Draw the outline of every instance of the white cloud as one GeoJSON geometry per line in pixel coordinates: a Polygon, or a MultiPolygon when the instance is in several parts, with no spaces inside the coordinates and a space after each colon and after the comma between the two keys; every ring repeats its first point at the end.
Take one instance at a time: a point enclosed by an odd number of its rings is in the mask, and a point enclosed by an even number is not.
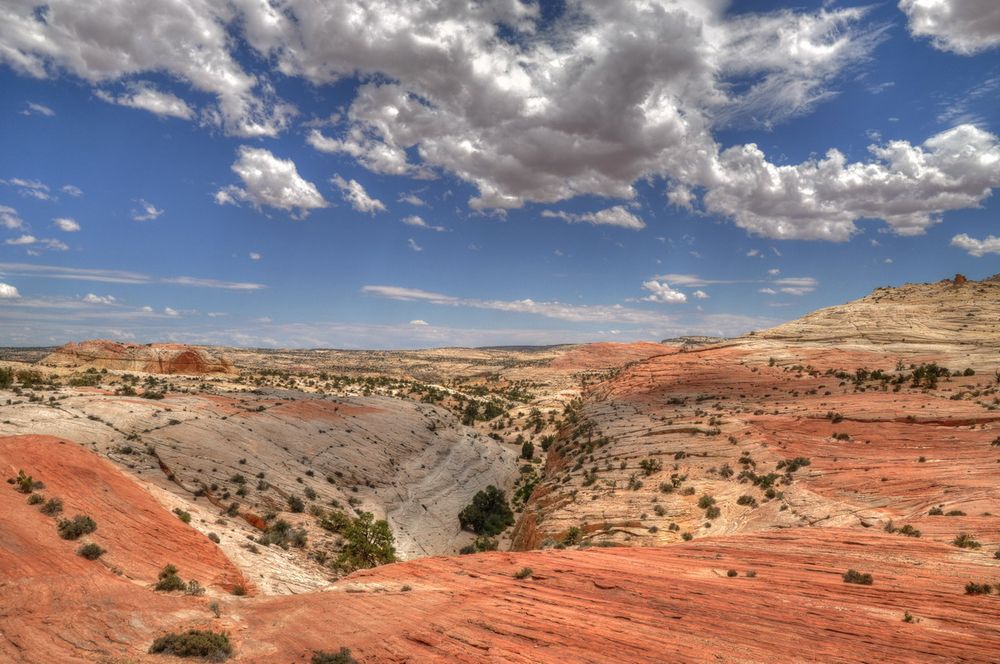
{"type": "Polygon", "coordinates": [[[40,244],[51,250],[58,251],[66,251],[70,248],[65,243],[57,239],[50,239],[43,239],[39,240],[40,244]]]}
{"type": "Polygon", "coordinates": [[[773,268],[768,270],[768,274],[772,276],[776,276],[780,274],[780,269],[776,268],[773,268]]]}
{"type": "Polygon", "coordinates": [[[128,85],[125,93],[116,96],[106,90],[98,90],[94,95],[106,102],[147,111],[160,116],[171,117],[187,120],[192,119],[195,115],[195,111],[182,99],[170,93],[158,90],[146,82],[139,82],[128,85]]]}
{"type": "Polygon", "coordinates": [[[929,37],[933,46],[938,49],[964,55],[969,55],[1000,46],[1000,4],[993,0],[900,0],[898,6],[907,16],[909,30],[914,37],[929,37]]]}
{"type": "MultiPolygon", "coordinates": [[[[185,276],[173,277],[154,277],[146,274],[116,270],[65,267],[31,263],[0,263],[0,273],[41,278],[74,280],[103,283],[142,284],[171,284],[175,285],[245,291],[254,291],[266,288],[263,284],[247,282],[234,282],[185,276]]],[[[18,242],[18,244],[29,244],[39,241],[32,237],[30,242],[18,242]]],[[[9,240],[7,244],[15,244],[9,240]]]]}
{"type": "Polygon", "coordinates": [[[746,256],[749,257],[756,257],[761,256],[760,251],[757,249],[752,249],[748,251],[747,250],[746,256]]]}
{"type": "Polygon", "coordinates": [[[859,231],[854,222],[864,218],[883,219],[897,235],[918,235],[939,221],[943,211],[979,206],[1000,183],[1000,143],[995,135],[971,125],[962,125],[935,135],[916,147],[903,140],[869,146],[873,161],[848,163],[844,154],[832,149],[823,159],[814,159],[795,165],[779,166],[769,163],[755,144],[734,147],[720,154],[720,170],[704,198],[707,210],[732,217],[739,226],[757,235],[780,239],[817,239],[844,242],[859,231]]]}
{"type": "Polygon", "coordinates": [[[0,299],[14,299],[21,298],[17,288],[9,284],[4,283],[0,283],[0,299]]]}
{"type": "Polygon", "coordinates": [[[259,261],[262,257],[261,253],[255,252],[249,252],[248,256],[251,260],[255,261],[259,261]]]}
{"type": "Polygon", "coordinates": [[[4,205],[0,205],[0,225],[8,229],[19,229],[23,228],[23,221],[19,216],[15,209],[4,205]]]}
{"type": "Polygon", "coordinates": [[[288,211],[295,217],[306,217],[312,209],[326,208],[328,204],[314,184],[300,177],[294,161],[278,158],[266,149],[242,146],[237,150],[238,158],[231,168],[243,180],[244,188],[231,185],[216,192],[215,199],[218,204],[235,204],[246,201],[258,209],[265,206],[288,211]]]}
{"type": "Polygon", "coordinates": [[[335,139],[325,136],[317,129],[313,129],[307,136],[307,141],[313,148],[326,153],[343,153],[349,155],[373,172],[395,175],[420,175],[424,170],[408,163],[406,152],[398,147],[391,147],[382,142],[365,136],[360,128],[354,127],[344,139],[335,139]]]}
{"type": "Polygon", "coordinates": [[[27,234],[23,234],[16,238],[7,239],[4,244],[11,245],[29,245],[34,244],[39,241],[37,238],[31,235],[27,234]]]}
{"type": "Polygon", "coordinates": [[[274,136],[285,128],[295,108],[276,99],[267,78],[245,72],[232,52],[236,46],[226,27],[238,18],[234,3],[220,3],[209,0],[187,0],[174,2],[97,0],[85,3],[68,0],[51,0],[40,6],[29,2],[0,5],[0,59],[22,74],[47,79],[66,71],[96,87],[146,73],[164,73],[216,98],[216,103],[205,109],[202,122],[221,125],[227,133],[239,136],[274,136]]]}
{"type": "Polygon", "coordinates": [[[778,290],[783,293],[798,296],[813,292],[818,284],[817,280],[811,277],[795,277],[791,278],[783,278],[774,280],[773,283],[781,288],[778,290]]]}
{"type": "Polygon", "coordinates": [[[953,237],[950,244],[968,252],[971,256],[980,257],[991,253],[996,254],[1000,254],[1000,238],[992,235],[988,235],[981,240],[973,238],[966,234],[962,233],[953,237]]]}
{"type": "Polygon", "coordinates": [[[443,232],[447,230],[445,227],[441,226],[428,224],[424,219],[417,215],[413,215],[405,217],[401,220],[404,224],[415,227],[439,232],[443,232]]]}
{"type": "Polygon", "coordinates": [[[425,321],[420,319],[410,320],[409,324],[415,326],[428,326],[428,323],[425,321]]]}
{"type": "Polygon", "coordinates": [[[401,195],[398,200],[413,206],[422,207],[428,205],[425,201],[414,193],[408,193],[410,194],[401,195]]]}
{"type": "Polygon", "coordinates": [[[152,307],[147,305],[148,306],[145,306],[141,307],[140,311],[144,313],[150,313],[154,312],[152,307]]]}
{"type": "Polygon", "coordinates": [[[645,223],[631,212],[624,206],[620,205],[595,212],[577,214],[560,211],[545,210],[541,213],[543,217],[561,219],[569,223],[588,223],[594,225],[606,225],[615,226],[632,230],[640,230],[645,228],[645,223]]]}
{"type": "Polygon", "coordinates": [[[641,285],[644,290],[650,291],[651,295],[641,298],[645,301],[674,304],[682,303],[686,302],[687,298],[685,294],[670,288],[667,283],[654,280],[648,280],[641,285]]]}
{"type": "Polygon", "coordinates": [[[32,115],[40,115],[48,117],[52,117],[56,115],[55,111],[46,105],[29,101],[26,104],[26,108],[19,112],[23,115],[29,116],[32,115]]]}
{"type": "Polygon", "coordinates": [[[101,296],[91,293],[89,293],[81,299],[83,300],[81,301],[92,304],[98,304],[111,305],[116,303],[117,299],[113,296],[109,295],[101,296]]]}
{"type": "Polygon", "coordinates": [[[423,247],[418,244],[413,238],[409,238],[407,243],[409,248],[414,251],[419,252],[423,251],[423,247]]]}
{"type": "Polygon", "coordinates": [[[60,190],[68,195],[75,197],[79,197],[83,195],[83,191],[78,187],[74,185],[68,184],[63,186],[60,190]]]}
{"type": "Polygon", "coordinates": [[[334,175],[331,181],[341,192],[343,199],[348,202],[354,210],[365,213],[374,214],[377,212],[385,212],[387,208],[380,200],[370,197],[362,185],[354,179],[346,180],[339,175],[334,175]]]}
{"type": "Polygon", "coordinates": [[[776,295],[777,291],[769,287],[759,288],[758,292],[769,295],[776,295]]]}
{"type": "Polygon", "coordinates": [[[141,198],[135,201],[139,207],[131,210],[130,215],[134,221],[146,221],[155,220],[165,212],[165,210],[156,208],[157,207],[141,198]]]}
{"type": "Polygon", "coordinates": [[[708,299],[709,295],[705,291],[701,290],[696,290],[691,294],[697,299],[708,299]]]}
{"type": "Polygon", "coordinates": [[[19,195],[27,197],[35,198],[39,200],[47,201],[52,199],[48,185],[36,180],[32,180],[20,178],[12,178],[8,180],[0,179],[0,184],[11,186],[16,188],[19,195]]]}
{"type": "Polygon", "coordinates": [[[54,218],[54,223],[59,229],[65,232],[77,232],[81,228],[78,222],[71,218],[54,218]]]}
{"type": "Polygon", "coordinates": [[[438,305],[473,308],[515,313],[524,313],[573,322],[617,322],[637,324],[664,325],[672,325],[675,321],[670,317],[659,313],[616,305],[576,305],[557,302],[538,302],[528,299],[510,301],[506,300],[486,300],[475,298],[464,298],[410,288],[393,286],[369,285],[362,288],[363,293],[404,301],[416,301],[427,302],[438,305]]]}
{"type": "Polygon", "coordinates": [[[163,313],[168,316],[175,317],[180,315],[178,311],[170,307],[164,307],[163,313]]]}

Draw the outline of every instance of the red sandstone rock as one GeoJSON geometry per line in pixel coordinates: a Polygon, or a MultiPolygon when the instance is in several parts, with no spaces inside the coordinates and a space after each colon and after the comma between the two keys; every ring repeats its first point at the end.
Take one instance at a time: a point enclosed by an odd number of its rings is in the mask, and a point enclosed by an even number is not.
{"type": "Polygon", "coordinates": [[[92,340],[66,344],[41,360],[43,365],[86,369],[90,368],[165,374],[175,374],[196,375],[216,373],[235,373],[233,366],[226,358],[213,356],[203,349],[181,344],[149,344],[143,345],[102,340],[92,340]]]}

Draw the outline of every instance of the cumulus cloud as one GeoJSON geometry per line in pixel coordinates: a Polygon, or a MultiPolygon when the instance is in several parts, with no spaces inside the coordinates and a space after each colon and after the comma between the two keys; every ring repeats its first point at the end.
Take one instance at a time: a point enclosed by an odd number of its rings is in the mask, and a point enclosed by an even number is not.
{"type": "Polygon", "coordinates": [[[81,228],[78,222],[71,218],[54,218],[54,223],[59,230],[66,232],[75,232],[80,231],[81,228]]]}
{"type": "Polygon", "coordinates": [[[981,257],[987,254],[1000,254],[1000,237],[989,235],[980,240],[963,233],[953,237],[950,244],[967,252],[974,257],[981,257]]]}
{"type": "Polygon", "coordinates": [[[274,136],[285,128],[295,108],[276,99],[267,78],[245,72],[232,54],[234,44],[227,27],[238,18],[234,3],[220,3],[209,0],[187,0],[174,2],[107,0],[79,3],[72,0],[50,0],[44,4],[6,3],[0,7],[0,60],[22,73],[37,78],[49,78],[65,71],[96,87],[146,73],[165,73],[202,92],[214,95],[217,102],[205,110],[203,121],[221,126],[230,134],[249,137],[274,136]]]}
{"type": "Polygon", "coordinates": [[[18,289],[12,285],[0,282],[0,299],[16,299],[20,297],[18,289]]]}
{"type": "Polygon", "coordinates": [[[506,312],[532,314],[550,318],[574,322],[618,322],[636,324],[669,325],[674,323],[672,318],[659,313],[616,305],[578,305],[555,302],[537,302],[531,299],[515,300],[487,300],[475,298],[464,298],[411,288],[394,286],[369,285],[362,288],[362,293],[403,301],[417,301],[440,305],[492,310],[506,312]]]}
{"type": "Polygon", "coordinates": [[[935,48],[963,55],[969,55],[1000,46],[1000,4],[993,0],[900,0],[898,6],[907,16],[909,30],[914,37],[928,37],[935,48]]]}
{"type": "Polygon", "coordinates": [[[427,205],[426,201],[425,201],[414,193],[408,193],[410,194],[401,195],[398,200],[413,206],[421,207],[427,205]]]}
{"type": "Polygon", "coordinates": [[[1000,143],[995,135],[972,125],[961,125],[931,137],[919,146],[902,140],[868,147],[873,157],[870,161],[849,163],[841,152],[831,149],[824,158],[781,167],[768,162],[757,145],[735,146],[720,154],[720,169],[704,198],[707,210],[733,218],[738,225],[754,234],[779,239],[812,239],[846,241],[858,232],[856,221],[866,218],[883,219],[894,232],[903,235],[920,235],[930,226],[939,222],[943,211],[979,206],[1000,183],[1000,143]]]}
{"type": "Polygon", "coordinates": [[[0,226],[9,229],[21,229],[24,225],[23,221],[20,217],[15,209],[4,205],[0,205],[0,226]]]}
{"type": "Polygon", "coordinates": [[[631,212],[624,206],[620,205],[595,212],[577,214],[560,211],[545,210],[541,213],[543,217],[561,219],[569,223],[586,223],[594,225],[604,225],[615,226],[632,230],[640,230],[646,227],[645,223],[631,212]]]}
{"type": "Polygon", "coordinates": [[[298,173],[295,163],[289,159],[280,159],[266,149],[241,146],[237,153],[238,157],[231,167],[243,182],[243,188],[231,185],[216,192],[215,201],[219,204],[235,204],[245,201],[258,209],[265,206],[288,211],[295,217],[306,217],[312,209],[326,208],[328,204],[314,184],[302,178],[298,173]]]}
{"type": "Polygon", "coordinates": [[[145,200],[140,198],[135,201],[139,207],[131,209],[130,215],[133,220],[138,222],[154,220],[161,216],[166,210],[159,209],[154,205],[145,200]]]}
{"type": "Polygon", "coordinates": [[[180,314],[178,311],[170,307],[164,307],[163,313],[168,316],[175,317],[179,316],[180,314]]]}
{"type": "Polygon", "coordinates": [[[695,290],[691,295],[697,299],[708,299],[709,295],[705,291],[701,290],[695,290]]]}
{"type": "Polygon", "coordinates": [[[415,326],[426,326],[429,324],[425,321],[420,319],[410,320],[409,324],[415,326]]]}
{"type": "Polygon", "coordinates": [[[437,225],[429,225],[424,219],[417,215],[410,215],[401,220],[404,224],[418,228],[436,231],[439,232],[443,232],[447,230],[445,227],[437,225]]]}
{"type": "Polygon", "coordinates": [[[26,103],[26,107],[20,113],[27,116],[34,115],[40,115],[48,117],[52,117],[56,115],[55,111],[46,105],[29,101],[26,103]]]}
{"type": "Polygon", "coordinates": [[[682,303],[686,302],[687,298],[685,294],[669,287],[667,283],[654,280],[648,280],[641,285],[643,289],[649,291],[651,294],[641,299],[645,301],[674,304],[682,303]]]}
{"type": "Polygon", "coordinates": [[[63,186],[60,190],[68,195],[75,197],[79,197],[83,195],[82,189],[74,185],[68,184],[63,186]]]}
{"type": "Polygon", "coordinates": [[[108,295],[100,296],[93,293],[89,293],[81,299],[82,301],[91,304],[99,304],[110,305],[114,304],[118,301],[114,296],[108,295]]]}
{"type": "Polygon", "coordinates": [[[158,90],[146,81],[127,85],[127,89],[123,94],[116,95],[104,90],[99,90],[95,93],[97,97],[107,102],[128,107],[145,110],[161,117],[172,117],[187,120],[193,119],[195,111],[182,99],[171,93],[158,90]]]}
{"type": "Polygon", "coordinates": [[[5,244],[10,245],[29,245],[34,244],[38,242],[37,238],[31,235],[27,234],[23,234],[16,238],[10,238],[5,241],[5,244]]]}
{"type": "Polygon", "coordinates": [[[339,175],[334,175],[330,182],[339,189],[344,200],[348,202],[354,210],[365,213],[374,214],[377,212],[385,212],[387,208],[381,201],[368,195],[364,188],[360,183],[353,179],[347,180],[339,175]]]}

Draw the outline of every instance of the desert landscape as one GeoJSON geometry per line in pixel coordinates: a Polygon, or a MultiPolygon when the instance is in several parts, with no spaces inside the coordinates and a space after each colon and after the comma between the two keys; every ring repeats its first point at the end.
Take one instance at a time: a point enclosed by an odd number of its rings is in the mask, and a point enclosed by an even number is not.
{"type": "Polygon", "coordinates": [[[233,662],[298,662],[348,649],[355,661],[774,661],[911,661],[930,658],[988,662],[1000,651],[1000,344],[1000,276],[977,282],[958,278],[877,290],[865,298],[738,338],[510,349],[447,349],[399,352],[260,350],[89,342],[6,354],[0,420],[0,465],[5,473],[0,657],[9,662],[169,662],[150,648],[158,637],[198,630],[226,634],[233,662]],[[388,525],[394,552],[382,560],[350,561],[351,527],[366,515],[388,525]],[[462,522],[459,514],[490,486],[502,491],[513,516],[489,536],[462,522]],[[81,514],[97,528],[68,540],[63,529],[81,514]],[[161,585],[168,565],[181,579],[175,590],[161,585]],[[93,561],[80,554],[82,542],[101,551],[93,561]]]}

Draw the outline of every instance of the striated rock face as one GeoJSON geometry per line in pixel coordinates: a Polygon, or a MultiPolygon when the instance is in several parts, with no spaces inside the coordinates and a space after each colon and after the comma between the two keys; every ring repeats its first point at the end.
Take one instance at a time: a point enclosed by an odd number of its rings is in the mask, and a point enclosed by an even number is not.
{"type": "Polygon", "coordinates": [[[840,345],[861,343],[886,345],[891,344],[940,344],[976,346],[994,346],[1000,343],[1000,274],[981,281],[969,281],[962,274],[931,284],[909,284],[896,288],[879,288],[866,297],[845,304],[818,310],[794,321],[757,333],[756,338],[786,342],[840,345]]]}
{"type": "Polygon", "coordinates": [[[216,373],[234,373],[235,369],[229,360],[221,356],[214,356],[200,348],[179,344],[132,344],[98,339],[64,345],[45,357],[40,363],[50,366],[76,368],[90,368],[165,374],[198,375],[216,373]]]}
{"type": "Polygon", "coordinates": [[[0,584],[4,599],[0,613],[0,662],[164,662],[163,656],[146,654],[152,641],[165,633],[201,629],[228,632],[236,663],[307,662],[316,651],[335,652],[345,646],[359,662],[505,662],[554,664],[564,662],[746,662],[995,661],[1000,645],[1000,604],[991,596],[966,595],[967,582],[996,581],[996,567],[985,555],[933,541],[896,536],[877,531],[801,528],[703,540],[657,548],[603,548],[426,558],[353,574],[326,591],[280,596],[232,596],[228,585],[243,581],[214,544],[158,506],[134,480],[81,447],[43,436],[0,437],[0,467],[7,475],[23,467],[46,484],[45,494],[63,498],[66,516],[86,512],[98,522],[98,530],[85,538],[108,549],[99,561],[88,561],[74,553],[79,543],[59,540],[54,523],[8,484],[0,485],[4,525],[0,532],[0,584]],[[205,597],[153,591],[155,572],[169,562],[208,588],[205,597]],[[849,568],[874,575],[871,586],[845,584],[841,577],[849,568]],[[515,576],[526,567],[532,572],[523,579],[515,576]]]}

